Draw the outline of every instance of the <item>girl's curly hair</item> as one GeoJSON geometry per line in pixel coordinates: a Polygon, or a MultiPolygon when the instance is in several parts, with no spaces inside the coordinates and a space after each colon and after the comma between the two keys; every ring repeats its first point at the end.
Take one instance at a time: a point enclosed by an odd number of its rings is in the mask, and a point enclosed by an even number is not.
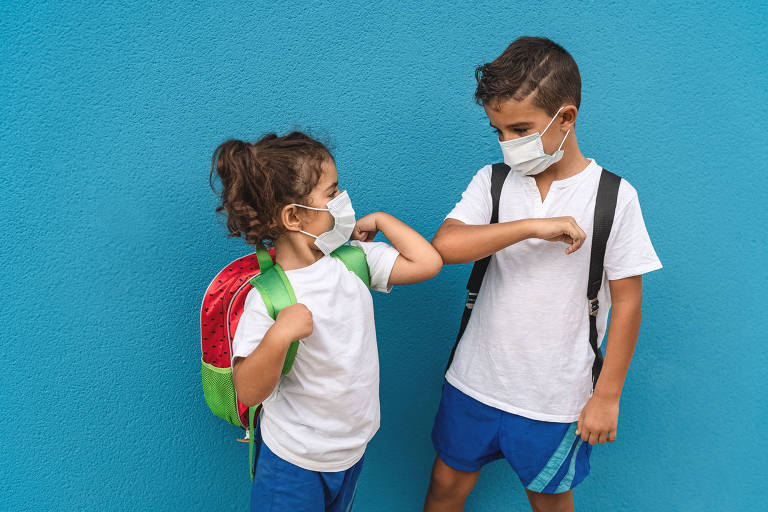
{"type": "Polygon", "coordinates": [[[285,205],[304,202],[322,175],[322,163],[333,158],[329,151],[323,144],[300,132],[296,131],[282,137],[270,133],[254,143],[231,139],[219,145],[214,152],[209,179],[211,187],[215,193],[214,181],[216,173],[222,184],[221,205],[216,208],[217,214],[225,210],[227,217],[227,226],[230,238],[244,236],[247,243],[260,247],[265,247],[265,241],[273,241],[286,231],[280,220],[280,212],[285,205]]]}

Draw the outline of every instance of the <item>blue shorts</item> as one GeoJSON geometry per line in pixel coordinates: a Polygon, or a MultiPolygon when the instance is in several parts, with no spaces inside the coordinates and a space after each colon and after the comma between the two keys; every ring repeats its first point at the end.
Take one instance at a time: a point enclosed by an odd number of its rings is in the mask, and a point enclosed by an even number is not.
{"type": "Polygon", "coordinates": [[[449,467],[466,472],[475,472],[487,463],[504,457],[508,461],[526,488],[535,492],[551,494],[565,492],[579,484],[590,472],[589,458],[592,446],[575,435],[577,423],[559,423],[534,420],[506,412],[484,404],[468,396],[446,382],[443,389],[442,396],[432,433],[433,444],[438,455],[449,467]]]}
{"type": "Polygon", "coordinates": [[[268,512],[300,511],[313,512],[347,512],[352,510],[358,480],[363,464],[363,458],[346,471],[334,472],[320,472],[307,470],[284,460],[273,453],[263,442],[259,434],[258,423],[255,429],[256,466],[251,495],[251,511],[268,512]]]}

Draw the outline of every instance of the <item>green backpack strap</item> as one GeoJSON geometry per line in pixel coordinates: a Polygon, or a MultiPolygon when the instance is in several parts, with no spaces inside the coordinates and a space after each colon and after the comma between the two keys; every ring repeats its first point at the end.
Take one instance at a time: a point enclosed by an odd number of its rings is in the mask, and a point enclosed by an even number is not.
{"type": "MultiPolygon", "coordinates": [[[[279,265],[275,264],[250,280],[251,285],[258,290],[266,306],[268,312],[271,317],[276,320],[277,316],[282,309],[297,302],[294,292],[282,268],[279,265]]],[[[293,341],[288,349],[281,375],[285,375],[292,367],[298,347],[298,341],[293,341]]]]}
{"type": "Polygon", "coordinates": [[[370,271],[364,251],[359,247],[348,245],[342,245],[330,254],[332,256],[342,261],[349,270],[353,272],[362,280],[366,287],[370,288],[370,271]]]}
{"type": "Polygon", "coordinates": [[[272,258],[268,251],[264,249],[257,249],[256,254],[258,263],[259,263],[260,272],[264,272],[270,268],[274,265],[272,258]]]}
{"type": "Polygon", "coordinates": [[[249,440],[248,438],[249,449],[250,477],[253,482],[255,471],[254,446],[254,439],[255,431],[254,427],[255,417],[256,410],[258,406],[249,407],[249,440]]]}

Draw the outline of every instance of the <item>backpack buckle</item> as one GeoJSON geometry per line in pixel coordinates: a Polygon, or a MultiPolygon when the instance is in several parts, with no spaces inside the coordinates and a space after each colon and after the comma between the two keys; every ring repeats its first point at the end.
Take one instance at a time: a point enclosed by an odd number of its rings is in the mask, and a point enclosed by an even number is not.
{"type": "Polygon", "coordinates": [[[599,302],[597,298],[593,298],[595,299],[589,299],[590,309],[589,315],[595,317],[597,316],[599,309],[599,302]]]}

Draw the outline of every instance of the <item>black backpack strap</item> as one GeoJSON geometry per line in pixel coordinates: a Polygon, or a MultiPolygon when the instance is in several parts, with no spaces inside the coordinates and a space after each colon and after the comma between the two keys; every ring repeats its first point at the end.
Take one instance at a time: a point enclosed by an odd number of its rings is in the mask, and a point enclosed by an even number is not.
{"type": "Polygon", "coordinates": [[[603,365],[603,353],[597,345],[597,316],[599,309],[599,303],[597,297],[602,283],[604,267],[604,258],[607,244],[613,222],[621,178],[603,168],[597,192],[594,215],[594,222],[587,294],[590,306],[589,317],[589,341],[595,355],[592,371],[593,391],[603,365]]]}
{"type": "MultiPolygon", "coordinates": [[[[446,373],[450,366],[454,357],[456,350],[467,325],[484,277],[492,255],[475,262],[472,269],[467,285],[468,292],[458,334],[446,367],[446,373]]],[[[497,163],[492,166],[491,186],[492,212],[490,224],[498,223],[499,205],[501,192],[504,183],[511,168],[503,163],[497,163]]]]}

